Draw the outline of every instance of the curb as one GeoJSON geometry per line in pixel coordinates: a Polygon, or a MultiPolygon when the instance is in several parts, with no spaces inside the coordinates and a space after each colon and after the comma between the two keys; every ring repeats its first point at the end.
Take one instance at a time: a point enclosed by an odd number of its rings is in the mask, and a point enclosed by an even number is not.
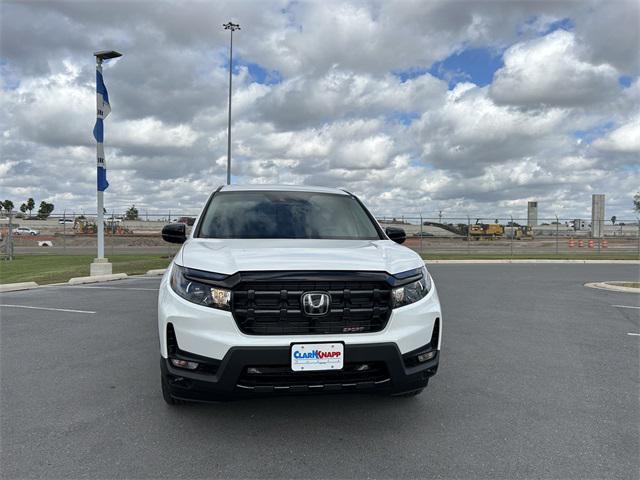
{"type": "Polygon", "coordinates": [[[617,285],[613,285],[607,282],[595,282],[589,283],[584,284],[585,287],[605,290],[618,292],[629,293],[636,293],[636,294],[640,293],[640,289],[636,288],[625,287],[617,285]]]}
{"type": "Polygon", "coordinates": [[[40,286],[35,282],[19,282],[21,283],[16,283],[4,284],[0,285],[0,292],[8,292],[25,290],[37,288],[40,286]]]}
{"type": "Polygon", "coordinates": [[[129,276],[125,273],[116,273],[118,274],[113,274],[99,275],[83,277],[77,277],[69,279],[68,284],[71,285],[76,285],[81,284],[102,282],[116,280],[124,279],[129,276]]]}
{"type": "Polygon", "coordinates": [[[640,265],[640,260],[566,260],[544,259],[478,259],[474,260],[471,259],[467,260],[424,260],[426,264],[511,264],[509,263],[518,264],[601,264],[615,264],[640,265]]]}
{"type": "Polygon", "coordinates": [[[154,269],[147,271],[145,275],[152,276],[160,276],[164,274],[166,270],[167,269],[154,269]]]}

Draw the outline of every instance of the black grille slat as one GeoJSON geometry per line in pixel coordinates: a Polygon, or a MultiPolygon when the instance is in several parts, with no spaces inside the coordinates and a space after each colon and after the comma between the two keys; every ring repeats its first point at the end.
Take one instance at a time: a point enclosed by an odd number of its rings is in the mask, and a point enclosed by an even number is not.
{"type": "Polygon", "coordinates": [[[254,387],[266,386],[275,387],[282,387],[324,385],[358,383],[372,383],[384,381],[389,378],[388,370],[384,362],[374,362],[366,364],[358,363],[346,363],[343,370],[337,371],[293,372],[289,365],[275,366],[266,366],[248,367],[244,369],[238,381],[239,385],[254,387]]]}
{"type": "MultiPolygon", "coordinates": [[[[360,273],[354,281],[344,274],[340,280],[329,279],[325,281],[317,280],[309,281],[305,280],[283,281],[256,280],[241,281],[233,289],[232,312],[238,326],[243,333],[257,335],[314,334],[330,334],[375,332],[384,329],[391,313],[390,298],[391,286],[384,281],[366,281],[360,273]],[[302,293],[311,291],[328,292],[331,296],[330,312],[326,315],[311,317],[305,315],[302,310],[301,299],[302,293]]],[[[313,277],[317,278],[323,276],[314,271],[313,277]]]]}

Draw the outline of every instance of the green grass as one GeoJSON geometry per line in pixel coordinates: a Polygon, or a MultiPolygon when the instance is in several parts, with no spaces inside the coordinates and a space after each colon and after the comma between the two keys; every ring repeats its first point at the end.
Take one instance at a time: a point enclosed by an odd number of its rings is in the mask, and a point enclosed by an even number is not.
{"type": "MultiPolygon", "coordinates": [[[[13,261],[0,260],[0,284],[8,283],[32,281],[42,284],[64,282],[73,277],[89,276],[89,266],[94,257],[90,255],[23,255],[16,257],[13,261]]],[[[113,273],[142,274],[149,270],[167,267],[171,259],[167,256],[158,254],[152,255],[135,255],[116,255],[108,257],[113,266],[113,273]]]]}
{"type": "MultiPolygon", "coordinates": [[[[17,257],[12,261],[0,260],[0,284],[7,283],[34,281],[41,284],[64,282],[73,277],[89,276],[89,266],[93,259],[91,255],[54,255],[22,255],[17,257]]],[[[627,253],[608,253],[599,255],[591,254],[535,254],[517,253],[512,256],[508,254],[482,253],[432,253],[422,254],[423,258],[429,260],[486,259],[488,260],[501,259],[573,259],[578,260],[591,259],[596,260],[601,259],[638,260],[638,255],[627,253]]],[[[109,259],[113,264],[113,273],[142,274],[149,270],[167,267],[171,259],[167,255],[153,254],[140,255],[136,254],[110,255],[109,259]]]]}
{"type": "Polygon", "coordinates": [[[526,259],[574,260],[639,260],[639,256],[634,253],[600,253],[602,254],[587,253],[583,254],[579,253],[572,254],[538,253],[515,253],[511,255],[508,253],[479,253],[475,252],[467,253],[462,252],[458,253],[425,253],[421,254],[422,258],[429,260],[474,260],[478,259],[491,260],[526,259]]]}

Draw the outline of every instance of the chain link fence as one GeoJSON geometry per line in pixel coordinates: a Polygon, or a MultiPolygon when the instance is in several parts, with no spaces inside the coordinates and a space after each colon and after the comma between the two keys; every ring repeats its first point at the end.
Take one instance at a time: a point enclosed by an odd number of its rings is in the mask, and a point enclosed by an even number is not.
{"type": "MultiPolygon", "coordinates": [[[[408,236],[404,244],[430,258],[605,258],[640,259],[640,227],[638,219],[621,219],[614,222],[606,221],[594,227],[589,219],[563,218],[539,218],[536,225],[528,225],[526,218],[497,216],[473,217],[431,217],[419,215],[377,215],[380,226],[403,228],[408,236]]],[[[43,219],[13,217],[9,229],[9,217],[0,218],[0,249],[4,256],[30,254],[95,254],[97,246],[96,214],[65,212],[43,219]]],[[[136,219],[128,219],[126,215],[113,212],[105,214],[105,254],[174,254],[178,247],[162,241],[160,233],[165,223],[180,222],[192,225],[197,215],[193,212],[144,213],[136,219]]]]}

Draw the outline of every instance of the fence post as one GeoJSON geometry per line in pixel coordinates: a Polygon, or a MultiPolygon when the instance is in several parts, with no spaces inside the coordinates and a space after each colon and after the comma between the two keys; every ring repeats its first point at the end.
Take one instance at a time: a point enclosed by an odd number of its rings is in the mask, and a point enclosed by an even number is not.
{"type": "Polygon", "coordinates": [[[66,209],[64,209],[63,212],[63,251],[65,255],[66,253],[66,209]]]}
{"type": "Polygon", "coordinates": [[[470,253],[470,218],[467,214],[467,221],[468,219],[467,226],[467,255],[471,254],[470,253]]]}
{"type": "Polygon", "coordinates": [[[7,246],[6,244],[7,254],[9,261],[13,260],[13,239],[12,218],[13,218],[12,214],[12,210],[9,210],[9,225],[7,237],[7,246]]]}
{"type": "MultiPolygon", "coordinates": [[[[111,255],[113,258],[114,252],[114,247],[116,230],[115,225],[115,214],[114,210],[112,210],[111,235],[110,241],[111,245],[111,255]]],[[[123,227],[124,225],[124,219],[123,221],[123,227]]]]}
{"type": "Polygon", "coordinates": [[[423,253],[423,220],[422,213],[420,213],[420,253],[423,253]]]}
{"type": "Polygon", "coordinates": [[[513,260],[513,252],[514,232],[514,227],[513,218],[511,214],[510,219],[511,229],[510,248],[510,260],[513,260]]]}
{"type": "Polygon", "coordinates": [[[555,216],[556,220],[556,255],[560,254],[559,253],[559,220],[557,215],[555,216]]]}

